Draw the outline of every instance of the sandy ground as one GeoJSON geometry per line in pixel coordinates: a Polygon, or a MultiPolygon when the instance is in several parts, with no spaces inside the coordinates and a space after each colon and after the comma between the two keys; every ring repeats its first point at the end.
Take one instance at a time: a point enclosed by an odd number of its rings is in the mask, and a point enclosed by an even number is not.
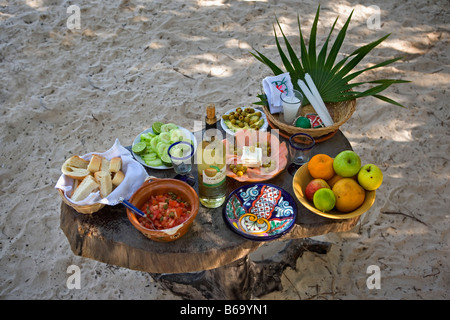
{"type": "MultiPolygon", "coordinates": [[[[123,145],[130,145],[136,135],[157,120],[173,122],[193,130],[193,122],[203,117],[205,104],[215,102],[219,112],[254,102],[261,91],[261,80],[271,72],[249,54],[253,46],[273,59],[277,56],[272,27],[277,15],[288,37],[297,45],[296,12],[300,14],[305,29],[310,27],[317,7],[315,1],[166,1],[99,1],[32,0],[22,1],[0,0],[0,109],[1,115],[0,192],[0,299],[177,299],[152,280],[148,274],[117,267],[75,256],[59,226],[60,199],[54,187],[64,160],[71,155],[108,150],[118,137],[123,145]],[[75,3],[80,9],[80,29],[68,30],[66,8],[75,3]],[[70,264],[81,268],[81,289],[69,289],[66,284],[70,264]]],[[[342,52],[349,52],[390,32],[393,34],[360,64],[366,66],[388,58],[403,56],[402,60],[393,65],[367,74],[363,79],[398,78],[413,81],[387,89],[386,94],[404,104],[405,110],[370,97],[358,100],[356,113],[341,129],[363,161],[378,164],[386,176],[374,205],[351,232],[320,237],[334,245],[326,256],[307,252],[298,260],[296,269],[287,269],[282,277],[283,291],[266,295],[261,299],[450,299],[449,245],[450,241],[449,184],[450,141],[448,95],[449,86],[448,1],[322,1],[319,37],[322,41],[338,14],[340,28],[351,10],[355,11],[342,52]],[[366,282],[370,265],[380,268],[380,289],[369,289],[366,282]],[[374,12],[373,4],[381,9],[380,28],[369,28],[366,22],[374,12]]]]}

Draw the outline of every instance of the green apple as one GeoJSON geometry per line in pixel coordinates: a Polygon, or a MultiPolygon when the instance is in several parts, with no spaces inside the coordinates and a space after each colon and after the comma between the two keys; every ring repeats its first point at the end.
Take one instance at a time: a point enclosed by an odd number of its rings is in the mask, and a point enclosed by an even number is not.
{"type": "Polygon", "coordinates": [[[315,208],[321,211],[325,212],[329,211],[333,209],[336,203],[336,198],[332,190],[327,188],[321,188],[316,191],[313,196],[313,201],[315,208]]]}
{"type": "Polygon", "coordinates": [[[343,177],[351,177],[355,175],[360,171],[361,165],[361,161],[359,156],[353,151],[346,150],[339,153],[334,159],[333,164],[333,168],[336,174],[343,177]]]}
{"type": "Polygon", "coordinates": [[[383,179],[383,174],[381,170],[376,165],[372,164],[365,164],[360,170],[357,177],[358,178],[358,182],[365,190],[372,191],[377,189],[381,186],[383,179]]]}

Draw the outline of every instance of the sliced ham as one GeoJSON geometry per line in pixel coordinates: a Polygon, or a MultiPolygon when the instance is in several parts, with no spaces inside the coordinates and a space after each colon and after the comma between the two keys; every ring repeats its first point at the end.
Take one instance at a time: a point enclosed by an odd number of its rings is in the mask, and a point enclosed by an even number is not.
{"type": "MultiPolygon", "coordinates": [[[[276,160],[276,167],[270,172],[266,172],[267,169],[261,167],[255,168],[247,168],[247,172],[243,176],[239,177],[229,169],[227,169],[227,176],[228,176],[242,182],[249,181],[264,181],[272,178],[282,171],[287,166],[287,160],[288,150],[285,142],[280,143],[276,136],[267,133],[266,135],[262,134],[257,136],[259,139],[260,143],[264,143],[269,140],[271,143],[271,154],[270,159],[276,160]]],[[[243,130],[236,133],[236,138],[241,140],[235,140],[239,142],[245,141],[245,145],[250,145],[249,142],[256,143],[255,135],[247,133],[243,130]]],[[[239,156],[235,155],[232,150],[229,150],[229,145],[227,140],[223,140],[226,145],[227,154],[226,158],[227,160],[227,164],[235,164],[239,163],[239,156]]],[[[267,163],[267,159],[266,157],[262,163],[267,163]]]]}

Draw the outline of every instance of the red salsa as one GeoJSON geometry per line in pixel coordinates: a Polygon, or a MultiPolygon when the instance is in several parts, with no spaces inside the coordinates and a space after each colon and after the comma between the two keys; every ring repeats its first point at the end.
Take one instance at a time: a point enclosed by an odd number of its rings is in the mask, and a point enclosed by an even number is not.
{"type": "Polygon", "coordinates": [[[147,218],[142,217],[138,217],[140,224],[147,229],[155,229],[159,230],[172,228],[182,223],[188,219],[191,213],[191,204],[187,201],[184,200],[176,194],[172,192],[168,192],[160,195],[154,195],[145,203],[141,209],[147,216],[147,218]]]}

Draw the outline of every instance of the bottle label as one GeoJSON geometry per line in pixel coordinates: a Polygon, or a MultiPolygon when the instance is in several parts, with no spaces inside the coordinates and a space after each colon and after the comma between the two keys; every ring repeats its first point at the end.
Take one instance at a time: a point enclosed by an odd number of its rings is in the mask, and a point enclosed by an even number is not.
{"type": "Polygon", "coordinates": [[[226,179],[226,165],[221,168],[217,167],[219,166],[210,165],[207,169],[203,170],[202,175],[203,185],[207,186],[208,187],[215,187],[220,185],[224,183],[226,179]]]}

